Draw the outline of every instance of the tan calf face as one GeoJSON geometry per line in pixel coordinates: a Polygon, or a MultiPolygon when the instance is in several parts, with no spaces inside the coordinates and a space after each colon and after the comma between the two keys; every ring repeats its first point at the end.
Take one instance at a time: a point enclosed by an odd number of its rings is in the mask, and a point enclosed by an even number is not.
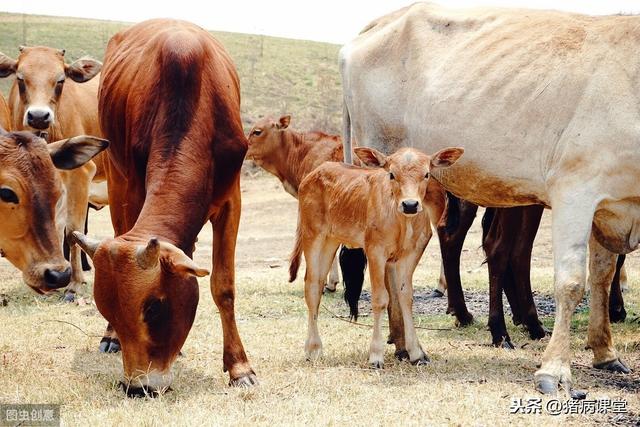
{"type": "Polygon", "coordinates": [[[170,385],[173,378],[170,368],[185,341],[193,322],[198,301],[198,290],[196,278],[209,274],[207,270],[199,268],[186,254],[173,245],[153,239],[144,244],[124,240],[120,238],[95,241],[74,231],[75,240],[92,259],[95,267],[94,295],[97,307],[117,333],[121,344],[126,385],[133,388],[143,387],[149,391],[160,391],[170,385]]]}
{"type": "Polygon", "coordinates": [[[289,126],[291,117],[287,114],[276,121],[271,118],[265,118],[258,120],[249,133],[248,141],[249,147],[247,153],[246,158],[254,161],[260,166],[271,173],[275,173],[275,163],[279,160],[286,161],[284,157],[286,153],[285,140],[281,135],[289,126]]]}
{"type": "Polygon", "coordinates": [[[87,137],[78,137],[49,144],[29,132],[5,133],[0,127],[0,219],[0,252],[15,266],[22,271],[25,282],[38,293],[46,293],[54,289],[66,286],[69,282],[71,271],[69,264],[64,260],[59,239],[55,227],[56,205],[63,202],[61,198],[63,191],[61,181],[56,169],[72,169],[83,164],[105,148],[108,143],[104,140],[87,137]]]}
{"type": "Polygon", "coordinates": [[[82,58],[68,65],[64,61],[64,51],[47,47],[21,47],[19,56],[17,60],[0,53],[0,77],[15,75],[16,80],[14,84],[19,94],[22,110],[24,127],[39,130],[45,130],[55,123],[57,104],[63,92],[65,81],[68,77],[78,83],[88,81],[100,72],[102,64],[95,60],[88,58],[82,58]]]}
{"type": "Polygon", "coordinates": [[[429,156],[418,150],[411,148],[403,148],[388,156],[372,148],[363,147],[353,149],[357,156],[366,166],[382,168],[387,171],[391,190],[391,196],[395,202],[398,212],[408,216],[412,216],[423,210],[423,200],[426,193],[430,171],[434,168],[442,168],[452,166],[465,151],[461,148],[447,148],[437,152],[434,156],[429,156]]]}

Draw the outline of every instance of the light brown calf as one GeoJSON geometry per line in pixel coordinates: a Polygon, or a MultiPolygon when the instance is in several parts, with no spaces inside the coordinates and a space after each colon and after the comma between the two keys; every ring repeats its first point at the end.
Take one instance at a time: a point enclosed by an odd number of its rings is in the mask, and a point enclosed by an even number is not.
{"type": "Polygon", "coordinates": [[[445,148],[431,157],[415,149],[403,148],[388,157],[371,148],[357,148],[353,150],[363,163],[375,169],[367,169],[331,162],[321,165],[304,179],[299,188],[299,219],[296,244],[290,265],[290,280],[295,281],[302,251],[306,259],[305,295],[308,311],[308,336],[305,346],[306,356],[312,361],[320,356],[322,346],[317,326],[318,309],[322,292],[321,279],[326,276],[339,244],[363,248],[369,262],[374,328],[368,361],[376,368],[382,368],[384,359],[384,342],[382,334],[381,314],[386,310],[389,298],[386,285],[397,288],[404,327],[406,348],[411,363],[423,363],[429,361],[418,341],[412,318],[412,275],[432,234],[429,222],[438,222],[444,207],[444,191],[427,191],[431,169],[451,167],[464,152],[458,148],[445,148]]]}
{"type": "MultiPolygon", "coordinates": [[[[285,191],[286,191],[297,199],[299,186],[303,179],[313,170],[326,161],[340,162],[344,160],[342,138],[338,135],[329,135],[322,132],[300,132],[293,130],[289,127],[291,119],[291,115],[284,115],[277,122],[271,118],[264,118],[257,121],[250,131],[248,140],[249,146],[246,158],[253,160],[256,164],[277,177],[281,182],[285,191]]],[[[325,285],[325,289],[334,293],[339,280],[338,261],[334,258],[329,276],[325,285]]]]}
{"type": "MultiPolygon", "coordinates": [[[[34,47],[20,47],[20,55],[16,60],[0,53],[0,77],[16,76],[10,91],[9,104],[12,116],[12,129],[17,130],[31,130],[37,133],[46,132],[49,142],[84,134],[102,136],[98,121],[97,98],[99,79],[93,79],[101,71],[102,63],[89,58],[83,58],[67,65],[64,60],[65,51],[48,47],[36,46],[34,47]]],[[[66,201],[62,207],[67,209],[65,214],[60,210],[56,216],[57,226],[60,236],[84,229],[90,184],[96,173],[96,165],[91,161],[81,167],[70,171],[62,171],[61,175],[65,190],[66,201]]],[[[72,268],[72,277],[64,300],[73,300],[75,294],[84,281],[79,247],[71,247],[70,260],[72,268]]]]}

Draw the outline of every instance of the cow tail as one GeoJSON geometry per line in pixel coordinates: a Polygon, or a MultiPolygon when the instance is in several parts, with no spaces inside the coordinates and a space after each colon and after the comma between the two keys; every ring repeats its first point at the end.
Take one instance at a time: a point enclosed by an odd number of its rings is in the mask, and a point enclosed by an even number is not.
{"type": "Polygon", "coordinates": [[[496,208],[486,208],[485,212],[483,216],[481,224],[482,224],[482,243],[484,247],[485,242],[489,232],[496,213],[496,208]]]}
{"type": "Polygon", "coordinates": [[[296,235],[296,239],[294,247],[290,257],[289,276],[289,282],[291,283],[295,281],[299,269],[302,250],[302,230],[300,216],[299,214],[296,235]]]}
{"type": "Polygon", "coordinates": [[[362,291],[367,260],[363,249],[348,249],[342,245],[339,256],[339,261],[343,278],[344,286],[344,299],[350,309],[350,318],[357,321],[358,315],[358,304],[362,291]]]}
{"type": "Polygon", "coordinates": [[[352,146],[351,135],[351,123],[350,114],[348,110],[347,105],[345,101],[343,101],[343,145],[344,159],[345,163],[349,164],[353,164],[352,146]]]}

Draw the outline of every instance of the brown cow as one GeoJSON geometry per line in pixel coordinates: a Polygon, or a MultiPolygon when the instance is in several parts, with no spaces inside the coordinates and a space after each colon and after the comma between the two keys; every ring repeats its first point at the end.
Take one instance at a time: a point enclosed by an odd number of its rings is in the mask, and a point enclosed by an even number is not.
{"type": "MultiPolygon", "coordinates": [[[[329,135],[322,132],[299,132],[289,128],[291,115],[281,116],[277,122],[271,118],[265,118],[258,120],[249,132],[247,158],[253,160],[256,164],[277,177],[281,182],[285,191],[297,199],[299,186],[304,177],[324,162],[329,161],[339,162],[344,160],[342,138],[338,135],[329,135]]],[[[330,273],[325,285],[325,289],[330,292],[335,292],[339,281],[338,262],[334,259],[330,273]]]]}
{"type": "Polygon", "coordinates": [[[387,286],[397,290],[404,328],[404,340],[411,363],[422,363],[428,360],[417,339],[412,320],[412,302],[413,296],[412,275],[432,233],[428,222],[438,222],[444,208],[444,191],[441,187],[436,197],[427,191],[431,170],[449,167],[462,155],[463,150],[456,148],[443,149],[431,157],[415,149],[403,148],[388,157],[374,149],[357,147],[354,151],[363,163],[374,168],[366,169],[335,162],[326,162],[304,178],[299,190],[299,215],[296,246],[292,255],[289,280],[295,281],[302,251],[306,259],[305,295],[308,311],[308,337],[305,344],[306,357],[313,361],[320,356],[322,345],[317,326],[318,309],[322,292],[321,281],[327,274],[339,244],[364,248],[370,267],[374,328],[369,357],[370,364],[377,368],[382,368],[384,357],[384,341],[382,337],[381,313],[387,308],[388,298],[387,286]]]}
{"type": "MultiPolygon", "coordinates": [[[[0,77],[16,76],[10,91],[9,104],[12,115],[12,128],[16,130],[32,130],[38,132],[47,132],[49,140],[58,140],[84,134],[101,136],[97,113],[97,101],[98,79],[93,79],[101,70],[101,62],[88,58],[82,58],[70,64],[64,62],[65,51],[46,47],[20,47],[20,54],[17,60],[0,53],[0,77]]],[[[66,215],[58,219],[58,227],[61,237],[66,232],[67,236],[73,231],[84,229],[90,184],[96,172],[96,164],[89,162],[76,170],[60,172],[66,191],[66,215]]],[[[64,299],[71,302],[84,281],[79,248],[73,248],[70,253],[70,260],[72,267],[72,277],[64,299]]]]}
{"type": "Polygon", "coordinates": [[[232,61],[222,46],[204,29],[183,21],[160,19],[143,22],[114,35],[108,43],[99,96],[99,116],[104,133],[112,139],[107,172],[111,215],[116,237],[98,242],[74,232],[76,240],[93,259],[95,270],[94,294],[97,307],[116,332],[122,346],[124,378],[128,394],[159,393],[172,383],[171,367],[182,346],[193,323],[198,300],[198,284],[195,277],[208,274],[207,270],[198,267],[191,259],[197,235],[208,220],[213,226],[213,273],[211,277],[211,291],[221,316],[224,340],[223,368],[230,373],[230,385],[253,385],[257,380],[245,354],[235,321],[234,255],[240,215],[240,170],[247,148],[241,122],[239,81],[232,61]]]}
{"type": "Polygon", "coordinates": [[[62,184],[56,168],[68,170],[80,166],[108,146],[107,141],[91,137],[80,136],[46,145],[44,140],[29,132],[6,133],[0,126],[0,219],[0,256],[4,257],[22,272],[25,283],[38,293],[43,294],[67,285],[71,277],[71,268],[62,256],[61,243],[55,229],[55,220],[56,207],[63,193],[62,184]]]}

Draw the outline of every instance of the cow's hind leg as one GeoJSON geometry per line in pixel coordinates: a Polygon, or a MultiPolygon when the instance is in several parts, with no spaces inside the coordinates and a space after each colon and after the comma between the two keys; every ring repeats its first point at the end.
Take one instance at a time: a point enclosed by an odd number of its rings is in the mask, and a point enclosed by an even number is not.
{"type": "Polygon", "coordinates": [[[612,340],[608,306],[609,302],[609,288],[616,269],[617,255],[603,248],[592,235],[589,246],[590,250],[589,277],[591,292],[588,337],[588,345],[594,353],[593,366],[597,368],[609,370],[614,372],[629,373],[629,368],[617,357],[612,340]]]}
{"type": "Polygon", "coordinates": [[[249,386],[257,384],[257,378],[247,358],[237,327],[235,317],[235,252],[237,235],[240,217],[241,204],[239,179],[234,184],[230,198],[217,214],[210,219],[213,226],[213,270],[210,283],[212,295],[220,314],[223,332],[223,369],[229,372],[231,386],[249,386]]]}
{"type": "MultiPolygon", "coordinates": [[[[609,304],[609,313],[610,321],[614,323],[623,322],[626,318],[626,311],[624,307],[624,301],[622,293],[623,273],[626,275],[624,264],[626,256],[624,255],[619,255],[617,259],[616,270],[611,285],[609,304]]],[[[626,282],[626,276],[623,281],[626,282]]]]}

